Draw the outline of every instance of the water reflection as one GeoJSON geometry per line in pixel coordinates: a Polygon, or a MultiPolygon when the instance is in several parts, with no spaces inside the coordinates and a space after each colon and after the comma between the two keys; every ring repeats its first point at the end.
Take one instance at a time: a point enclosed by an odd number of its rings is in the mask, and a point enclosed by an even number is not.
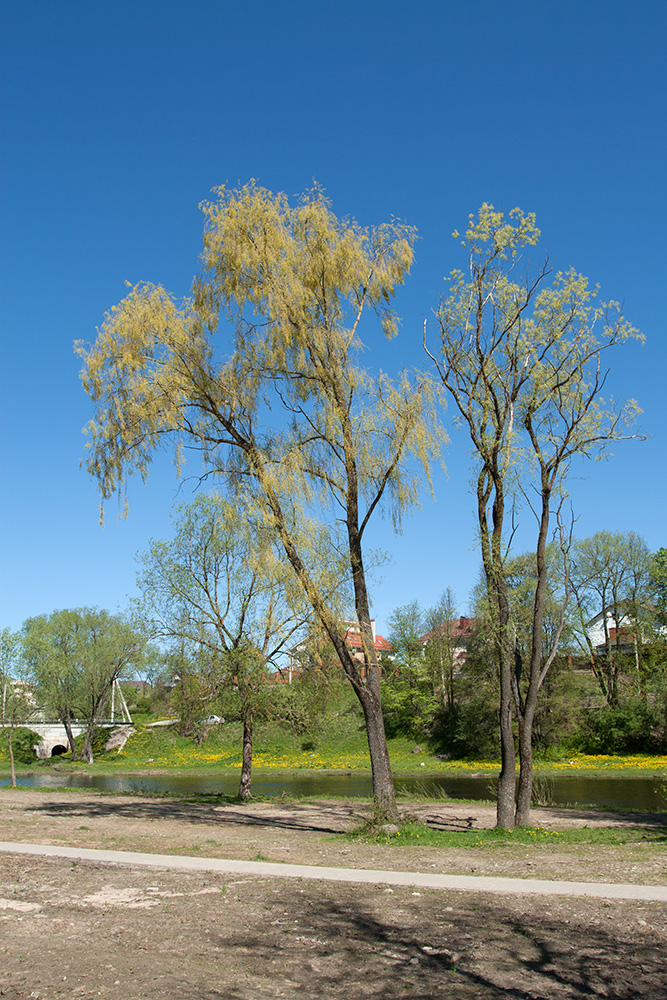
{"type": "MultiPolygon", "coordinates": [[[[591,805],[602,808],[653,811],[667,808],[667,790],[665,780],[657,777],[556,776],[549,779],[549,791],[553,805],[591,805]]],[[[238,775],[224,773],[214,776],[164,775],[145,776],[58,774],[38,774],[17,777],[18,784],[25,787],[77,787],[119,792],[167,792],[179,794],[203,793],[233,795],[238,790],[238,775]]],[[[272,797],[285,793],[297,796],[317,796],[368,797],[371,793],[371,776],[360,774],[322,774],[315,771],[301,774],[257,774],[253,779],[253,794],[272,797]]],[[[488,775],[425,775],[395,776],[397,794],[426,794],[430,796],[479,800],[495,798],[496,779],[488,775]]],[[[9,784],[8,780],[0,777],[0,784],[9,784]]]]}

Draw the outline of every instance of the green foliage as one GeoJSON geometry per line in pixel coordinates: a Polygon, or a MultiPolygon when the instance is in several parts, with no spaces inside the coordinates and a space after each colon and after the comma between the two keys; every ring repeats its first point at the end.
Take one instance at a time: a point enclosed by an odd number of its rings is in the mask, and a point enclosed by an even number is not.
{"type": "Polygon", "coordinates": [[[382,682],[382,707],[386,734],[389,739],[404,735],[423,739],[432,736],[439,714],[442,709],[441,702],[426,689],[419,689],[404,682],[382,682]]]}
{"type": "MultiPolygon", "coordinates": [[[[107,728],[96,728],[93,733],[91,739],[92,753],[93,759],[103,758],[105,753],[105,747],[110,735],[110,730],[107,728]]],[[[80,755],[85,745],[86,734],[84,733],[75,738],[75,744],[80,755]]],[[[115,749],[110,753],[116,753],[115,749]]]]}
{"type": "Polygon", "coordinates": [[[536,752],[540,754],[567,741],[578,728],[586,699],[593,691],[591,678],[588,673],[581,674],[573,671],[564,657],[557,657],[551,670],[545,680],[542,697],[537,706],[534,721],[534,745],[536,752]]]}
{"type": "Polygon", "coordinates": [[[497,707],[482,695],[478,699],[462,703],[444,717],[441,731],[438,735],[438,746],[457,759],[497,759],[499,754],[499,742],[497,722],[497,707]]]}
{"type": "Polygon", "coordinates": [[[654,610],[657,623],[662,626],[667,626],[667,548],[662,547],[655,552],[651,558],[651,565],[650,569],[653,594],[654,610]]]}
{"type": "Polygon", "coordinates": [[[17,727],[12,734],[12,745],[14,756],[16,763],[29,764],[36,762],[36,756],[34,747],[41,742],[41,738],[38,734],[26,727],[17,727]]]}
{"type": "Polygon", "coordinates": [[[137,716],[148,719],[152,712],[153,702],[151,696],[143,693],[131,700],[128,698],[126,693],[124,692],[129,709],[133,716],[137,716]]]}
{"type": "Polygon", "coordinates": [[[40,706],[64,724],[76,719],[84,720],[86,725],[83,754],[92,763],[91,741],[96,728],[110,704],[113,685],[120,677],[129,676],[142,664],[147,641],[136,622],[123,615],[115,615],[93,607],[59,611],[29,619],[23,624],[22,635],[23,653],[40,706]]]}
{"type": "Polygon", "coordinates": [[[584,713],[580,729],[573,739],[578,750],[589,754],[608,753],[620,754],[646,752],[663,752],[667,747],[664,722],[664,707],[655,701],[649,702],[639,697],[631,697],[618,706],[605,705],[601,707],[588,709],[584,713]],[[661,720],[660,711],[661,706],[663,715],[661,720]]]}
{"type": "Polygon", "coordinates": [[[394,610],[389,621],[389,639],[392,645],[392,656],[384,665],[384,678],[382,686],[382,699],[385,728],[390,737],[402,735],[423,739],[431,736],[440,727],[444,714],[453,712],[456,700],[455,681],[456,612],[455,599],[451,590],[447,589],[432,608],[423,611],[416,601],[394,610]]]}

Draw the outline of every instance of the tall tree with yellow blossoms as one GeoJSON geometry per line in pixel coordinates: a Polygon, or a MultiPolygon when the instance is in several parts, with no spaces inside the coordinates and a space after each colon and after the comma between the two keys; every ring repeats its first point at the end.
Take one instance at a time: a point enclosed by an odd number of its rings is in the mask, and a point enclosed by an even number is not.
{"type": "Polygon", "coordinates": [[[365,545],[366,530],[373,515],[384,507],[398,524],[402,512],[417,500],[421,468],[426,474],[442,439],[432,407],[433,388],[426,376],[373,374],[359,363],[359,328],[365,314],[373,313],[387,337],[396,333],[397,321],[390,304],[396,288],[404,280],[413,258],[414,231],[396,222],[366,230],[353,221],[337,219],[320,189],[311,190],[291,206],[287,198],[250,184],[239,190],[217,189],[215,199],[202,205],[206,221],[201,269],[188,300],[179,303],[161,286],[140,284],[108,314],[93,346],[77,345],[84,362],[82,381],[96,408],[89,429],[88,471],[97,479],[103,501],[122,489],[132,472],[146,478],[154,452],[169,443],[179,463],[185,448],[199,451],[205,477],[211,477],[255,507],[258,516],[275,533],[323,632],[328,635],[365,716],[376,804],[388,816],[395,812],[394,791],[380,702],[379,666],[371,626],[365,545]],[[340,620],[328,603],[321,575],[332,550],[344,561],[352,602],[363,640],[361,663],[347,649],[340,620]]]}

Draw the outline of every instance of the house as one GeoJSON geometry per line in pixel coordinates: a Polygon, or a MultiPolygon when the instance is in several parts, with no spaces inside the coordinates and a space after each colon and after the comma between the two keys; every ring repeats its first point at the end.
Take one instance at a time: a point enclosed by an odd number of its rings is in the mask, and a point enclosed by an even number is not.
{"type": "MultiPolygon", "coordinates": [[[[304,670],[304,664],[320,666],[332,658],[332,651],[330,643],[321,636],[309,635],[287,651],[288,661],[287,666],[279,670],[275,677],[276,682],[291,683],[293,678],[304,670]]],[[[359,624],[355,622],[343,622],[345,630],[343,635],[346,647],[357,661],[363,664],[363,647],[359,624]]],[[[374,646],[379,655],[391,656],[392,647],[390,642],[376,631],[374,618],[371,622],[374,646]]],[[[365,670],[362,666],[362,677],[365,670]]]]}
{"type": "Polygon", "coordinates": [[[475,619],[461,616],[459,618],[444,622],[420,637],[419,641],[424,649],[431,643],[443,639],[451,643],[453,666],[455,670],[459,669],[464,665],[467,655],[468,643],[474,632],[476,624],[475,619]]]}
{"type": "MultiPolygon", "coordinates": [[[[642,645],[649,639],[641,622],[627,610],[628,605],[626,601],[621,600],[613,607],[608,607],[593,617],[586,625],[586,632],[592,649],[595,655],[601,656],[605,654],[607,649],[607,636],[612,650],[621,653],[633,653],[635,649],[635,635],[639,634],[642,645]]],[[[667,636],[667,627],[661,626],[654,630],[647,630],[654,635],[656,631],[660,636],[667,636]]]]}

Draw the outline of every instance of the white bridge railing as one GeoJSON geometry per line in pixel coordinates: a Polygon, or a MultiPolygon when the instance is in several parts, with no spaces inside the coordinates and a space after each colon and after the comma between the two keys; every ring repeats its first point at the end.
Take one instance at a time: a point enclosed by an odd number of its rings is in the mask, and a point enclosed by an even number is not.
{"type": "MultiPolygon", "coordinates": [[[[52,720],[44,718],[45,712],[36,710],[31,717],[24,722],[23,726],[31,730],[41,737],[41,742],[35,746],[36,755],[40,758],[51,757],[55,747],[62,746],[69,750],[66,730],[61,720],[57,719],[52,720]]],[[[111,728],[127,725],[132,725],[132,720],[129,710],[117,679],[112,686],[111,696],[110,715],[96,720],[95,728],[111,728]]],[[[73,736],[77,737],[84,732],[88,725],[88,720],[80,719],[70,719],[69,723],[73,736]]],[[[4,728],[4,724],[0,718],[0,728],[4,728]]]]}

